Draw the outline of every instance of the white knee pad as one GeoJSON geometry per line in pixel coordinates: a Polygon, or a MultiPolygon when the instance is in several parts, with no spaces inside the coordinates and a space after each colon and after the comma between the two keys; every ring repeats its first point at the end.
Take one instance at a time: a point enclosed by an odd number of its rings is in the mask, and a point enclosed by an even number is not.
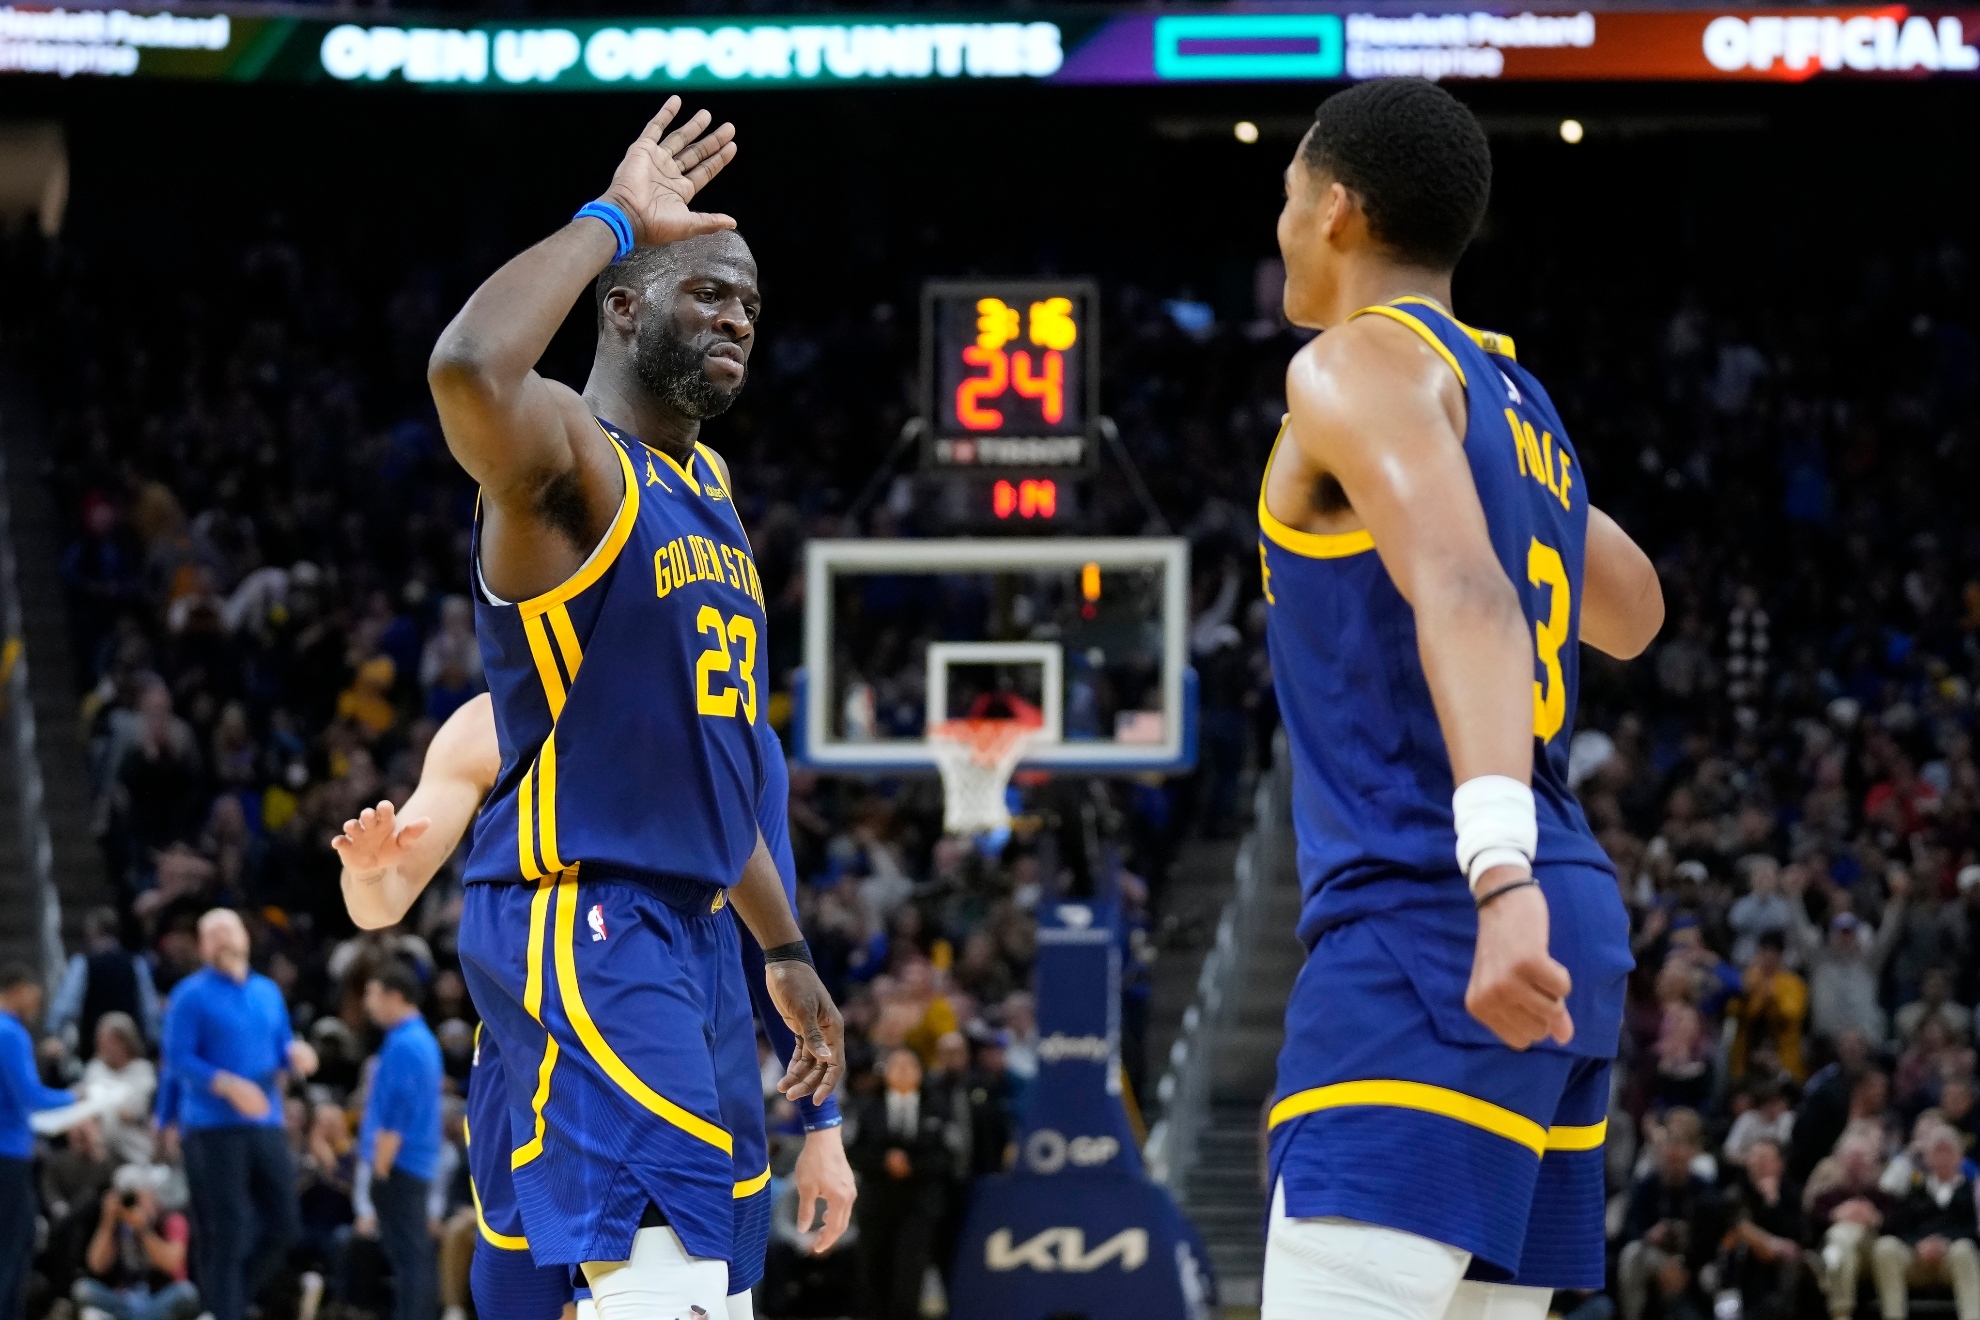
{"type": "Polygon", "coordinates": [[[1553,1289],[1471,1281],[1461,1281],[1444,1316],[1444,1320],[1546,1320],[1553,1293],[1553,1289]]]}
{"type": "Polygon", "coordinates": [[[1377,1225],[1337,1218],[1293,1219],[1286,1216],[1283,1184],[1275,1187],[1268,1231],[1262,1293],[1261,1320],[1443,1320],[1470,1259],[1469,1253],[1428,1238],[1377,1225]]]}
{"type": "Polygon", "coordinates": [[[728,1269],[726,1260],[688,1256],[672,1227],[658,1226],[637,1230],[629,1260],[622,1262],[586,1262],[583,1267],[592,1291],[596,1320],[724,1320],[728,1313],[727,1293],[728,1269]]]}
{"type": "Polygon", "coordinates": [[[746,1290],[741,1292],[729,1294],[726,1299],[728,1320],[754,1320],[753,1297],[750,1291],[746,1290]]]}

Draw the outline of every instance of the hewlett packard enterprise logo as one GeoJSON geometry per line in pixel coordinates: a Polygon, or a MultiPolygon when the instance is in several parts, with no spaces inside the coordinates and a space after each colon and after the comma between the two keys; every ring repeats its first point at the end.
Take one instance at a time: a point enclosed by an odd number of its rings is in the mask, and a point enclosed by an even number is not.
{"type": "Polygon", "coordinates": [[[1338,14],[1216,15],[1158,17],[1154,26],[1154,64],[1157,77],[1164,80],[1322,80],[1342,77],[1344,48],[1342,19],[1338,14]]]}

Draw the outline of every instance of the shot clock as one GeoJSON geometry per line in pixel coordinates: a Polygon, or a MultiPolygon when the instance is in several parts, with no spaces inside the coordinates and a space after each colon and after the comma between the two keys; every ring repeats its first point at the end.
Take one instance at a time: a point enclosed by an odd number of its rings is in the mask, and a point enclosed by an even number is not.
{"type": "MultiPolygon", "coordinates": [[[[1076,474],[1093,468],[1097,456],[1098,314],[1096,286],[1086,279],[977,282],[932,281],[923,287],[923,471],[952,473],[1076,474]]],[[[1032,516],[1037,516],[1037,487],[1033,486],[1032,516]]]]}

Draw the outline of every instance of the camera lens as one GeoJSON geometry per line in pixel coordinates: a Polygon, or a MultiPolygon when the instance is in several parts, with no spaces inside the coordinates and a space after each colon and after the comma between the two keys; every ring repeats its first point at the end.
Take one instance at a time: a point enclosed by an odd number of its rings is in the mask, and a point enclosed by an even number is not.
{"type": "Polygon", "coordinates": [[[121,1193],[120,1200],[121,1204],[126,1209],[134,1208],[138,1202],[138,1198],[135,1192],[127,1190],[121,1193]]]}

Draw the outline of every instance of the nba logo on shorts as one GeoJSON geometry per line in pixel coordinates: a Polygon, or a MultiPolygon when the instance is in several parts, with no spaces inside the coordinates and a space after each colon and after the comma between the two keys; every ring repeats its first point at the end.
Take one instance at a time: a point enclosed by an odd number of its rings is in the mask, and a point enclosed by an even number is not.
{"type": "Polygon", "coordinates": [[[604,941],[607,937],[606,926],[601,904],[594,904],[587,914],[587,922],[592,932],[592,942],[604,941]]]}

